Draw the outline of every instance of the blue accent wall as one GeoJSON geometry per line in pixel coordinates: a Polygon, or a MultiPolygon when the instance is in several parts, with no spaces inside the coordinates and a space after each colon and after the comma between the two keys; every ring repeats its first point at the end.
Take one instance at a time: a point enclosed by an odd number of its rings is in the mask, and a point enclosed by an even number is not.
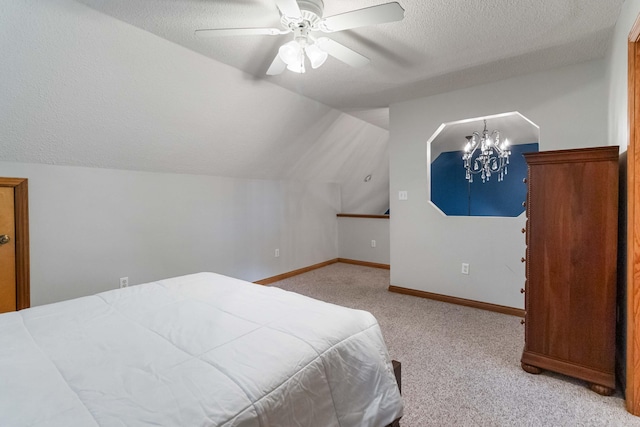
{"type": "Polygon", "coordinates": [[[475,175],[473,183],[469,184],[465,177],[465,172],[462,159],[463,151],[442,152],[431,164],[431,201],[439,207],[447,216],[488,216],[517,217],[525,210],[521,203],[526,200],[527,187],[522,181],[527,175],[527,166],[522,153],[539,151],[537,143],[511,145],[510,163],[508,167],[508,173],[502,182],[498,182],[497,175],[493,175],[488,182],[483,183],[480,175],[475,175]]]}

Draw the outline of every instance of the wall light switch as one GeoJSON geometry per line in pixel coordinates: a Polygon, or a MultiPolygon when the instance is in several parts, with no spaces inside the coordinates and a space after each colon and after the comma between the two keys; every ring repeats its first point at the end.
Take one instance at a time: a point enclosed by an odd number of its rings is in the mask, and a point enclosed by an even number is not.
{"type": "Polygon", "coordinates": [[[280,256],[280,252],[279,249],[275,249],[275,255],[273,256],[278,257],[280,256]]]}
{"type": "Polygon", "coordinates": [[[469,275],[469,264],[467,263],[462,263],[461,273],[467,275],[469,275]]]}
{"type": "Polygon", "coordinates": [[[371,240],[371,247],[374,248],[376,247],[376,240],[371,240]]]}
{"type": "Polygon", "coordinates": [[[408,200],[408,192],[406,191],[399,191],[399,200],[408,200]]]}

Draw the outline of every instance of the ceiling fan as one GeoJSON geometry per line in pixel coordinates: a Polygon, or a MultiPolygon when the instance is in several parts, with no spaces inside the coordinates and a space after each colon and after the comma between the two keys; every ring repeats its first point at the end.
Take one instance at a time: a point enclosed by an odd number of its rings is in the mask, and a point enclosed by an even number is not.
{"type": "Polygon", "coordinates": [[[322,0],[274,0],[281,14],[281,25],[283,29],[273,28],[240,28],[200,29],[195,31],[196,36],[202,38],[230,36],[257,35],[279,35],[293,33],[293,40],[281,46],[267,72],[268,76],[282,73],[286,69],[299,73],[305,73],[305,53],[313,69],[320,67],[326,60],[329,55],[353,67],[359,67],[367,64],[371,61],[359,53],[327,37],[316,38],[312,34],[318,32],[329,33],[357,28],[363,26],[398,21],[404,18],[404,10],[399,3],[393,2],[356,10],[328,17],[323,18],[324,5],[322,0]]]}

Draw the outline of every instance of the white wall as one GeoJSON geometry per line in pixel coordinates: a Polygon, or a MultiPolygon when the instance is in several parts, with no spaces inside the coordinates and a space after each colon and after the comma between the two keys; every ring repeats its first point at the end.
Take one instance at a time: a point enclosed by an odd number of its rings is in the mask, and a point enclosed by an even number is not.
{"type": "Polygon", "coordinates": [[[201,271],[212,271],[251,281],[269,277],[338,257],[336,214],[340,207],[340,193],[337,184],[304,183],[227,178],[193,175],[152,173],[90,168],[0,162],[0,176],[28,178],[31,257],[31,303],[38,305],[86,295],[118,287],[118,278],[128,276],[132,284],[201,271]],[[274,258],[275,248],[280,248],[280,258],[274,258]]]}
{"type": "Polygon", "coordinates": [[[254,281],[338,257],[336,215],[343,201],[357,211],[351,200],[374,200],[362,194],[381,188],[388,200],[388,168],[379,166],[387,159],[388,132],[308,98],[249,75],[70,0],[2,1],[0,22],[0,176],[28,178],[30,184],[32,304],[37,305],[115,288],[119,277],[128,276],[132,284],[197,271],[210,270],[254,281]],[[367,173],[373,173],[379,187],[359,185],[367,173]],[[361,166],[363,154],[372,155],[368,164],[361,166]],[[274,249],[279,247],[281,256],[274,259],[274,249]]]}
{"type": "Polygon", "coordinates": [[[610,145],[621,145],[621,151],[626,150],[628,142],[628,76],[628,38],[634,22],[640,13],[640,0],[626,0],[622,5],[621,12],[615,27],[611,48],[607,59],[608,65],[607,74],[609,85],[609,137],[610,145]]]}
{"type": "Polygon", "coordinates": [[[393,105],[390,110],[390,146],[391,242],[391,284],[398,286],[512,307],[523,308],[524,301],[519,289],[524,285],[524,267],[520,260],[525,251],[524,237],[519,230],[525,225],[524,214],[518,218],[446,217],[429,204],[426,196],[429,183],[426,164],[426,142],[441,123],[512,111],[519,111],[540,127],[540,150],[545,150],[607,145],[607,91],[605,75],[605,61],[599,60],[545,72],[529,75],[393,105]],[[462,261],[470,263],[470,275],[466,276],[460,273],[462,261]],[[397,201],[398,190],[408,191],[408,201],[397,201]]]}
{"type": "MultiPolygon", "coordinates": [[[[255,179],[293,180],[340,183],[343,198],[349,204],[376,199],[382,192],[385,210],[388,206],[387,131],[301,95],[218,62],[71,0],[0,1],[0,161],[96,167],[114,169],[185,173],[255,179]],[[377,187],[355,185],[371,172],[381,185],[377,187]],[[318,174],[316,165],[329,165],[318,174]],[[362,162],[362,153],[366,153],[369,162],[362,162]]],[[[362,205],[351,208],[378,213],[379,208],[362,205]]],[[[300,78],[313,78],[313,72],[300,78]]]]}
{"type": "Polygon", "coordinates": [[[338,217],[338,250],[340,258],[383,264],[390,264],[390,246],[389,219],[377,218],[366,218],[338,217]],[[372,240],[376,240],[376,246],[374,249],[371,245],[372,240]]]}

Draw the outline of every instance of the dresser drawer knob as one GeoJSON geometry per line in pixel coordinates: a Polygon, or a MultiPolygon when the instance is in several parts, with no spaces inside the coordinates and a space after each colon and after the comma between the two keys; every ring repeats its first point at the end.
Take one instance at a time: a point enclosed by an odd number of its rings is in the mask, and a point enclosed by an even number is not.
{"type": "Polygon", "coordinates": [[[524,202],[522,202],[522,206],[525,207],[526,207],[526,201],[524,202]]]}
{"type": "Polygon", "coordinates": [[[527,183],[527,178],[523,178],[523,183],[527,184],[525,183],[527,183]]]}

